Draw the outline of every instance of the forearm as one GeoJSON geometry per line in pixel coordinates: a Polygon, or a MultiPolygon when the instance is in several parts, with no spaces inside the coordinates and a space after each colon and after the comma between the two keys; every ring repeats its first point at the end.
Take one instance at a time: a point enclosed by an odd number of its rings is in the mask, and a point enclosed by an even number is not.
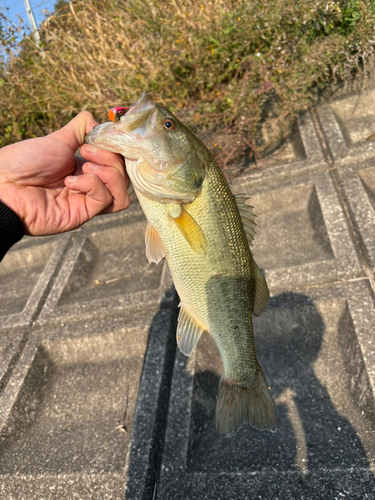
{"type": "Polygon", "coordinates": [[[1,202],[0,203],[0,261],[2,259],[11,246],[20,240],[24,235],[24,229],[20,219],[14,212],[1,202]]]}

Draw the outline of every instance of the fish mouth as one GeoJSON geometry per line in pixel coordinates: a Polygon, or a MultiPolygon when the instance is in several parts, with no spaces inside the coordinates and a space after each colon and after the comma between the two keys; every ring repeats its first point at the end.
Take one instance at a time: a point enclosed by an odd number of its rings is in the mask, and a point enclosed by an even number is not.
{"type": "Polygon", "coordinates": [[[120,129],[118,125],[121,122],[107,122],[96,126],[85,136],[85,143],[94,145],[100,149],[120,154],[129,159],[137,160],[140,156],[139,147],[136,147],[133,137],[120,129]]]}
{"type": "Polygon", "coordinates": [[[115,122],[107,122],[96,126],[86,135],[85,140],[86,144],[91,144],[101,149],[121,154],[126,158],[130,160],[137,160],[141,156],[139,141],[149,135],[153,112],[156,106],[149,95],[143,94],[131,107],[127,113],[115,122]]]}
{"type": "Polygon", "coordinates": [[[133,115],[138,113],[142,113],[148,111],[153,111],[155,108],[155,104],[149,94],[143,93],[141,97],[134,103],[132,105],[129,110],[126,114],[126,116],[133,115]]]}

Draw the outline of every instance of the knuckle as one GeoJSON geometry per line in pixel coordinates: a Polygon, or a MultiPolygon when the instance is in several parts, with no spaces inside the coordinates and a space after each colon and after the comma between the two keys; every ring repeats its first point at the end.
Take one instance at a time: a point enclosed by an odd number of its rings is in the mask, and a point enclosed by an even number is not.
{"type": "Polygon", "coordinates": [[[114,201],[113,198],[112,194],[106,189],[105,196],[105,202],[107,205],[107,206],[111,204],[114,201]]]}
{"type": "Polygon", "coordinates": [[[126,192],[126,196],[125,197],[119,205],[119,211],[127,209],[130,205],[130,198],[126,192]]]}
{"type": "Polygon", "coordinates": [[[122,157],[116,153],[108,152],[106,152],[108,166],[116,170],[120,176],[121,175],[123,178],[125,171],[125,166],[124,161],[122,157]]]}

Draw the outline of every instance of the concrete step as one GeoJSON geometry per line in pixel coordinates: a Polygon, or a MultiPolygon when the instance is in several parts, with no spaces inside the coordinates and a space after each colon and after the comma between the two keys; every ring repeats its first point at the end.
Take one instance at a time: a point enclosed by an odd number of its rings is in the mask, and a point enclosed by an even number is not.
{"type": "Polygon", "coordinates": [[[375,132],[374,90],[327,103],[301,117],[289,142],[258,163],[255,169],[232,181],[233,192],[250,194],[258,220],[253,252],[269,283],[272,298],[267,309],[254,323],[257,352],[275,401],[278,424],[277,433],[260,432],[245,425],[231,440],[215,432],[214,412],[222,361],[211,338],[205,334],[189,359],[177,351],[175,339],[178,301],[166,263],[149,264],[144,253],[145,219],[136,201],[125,213],[99,217],[72,233],[45,238],[25,238],[11,249],[0,265],[1,290],[0,313],[0,499],[124,499],[130,500],[233,499],[374,499],[375,410],[374,285],[375,257],[375,141],[367,139],[375,132]]]}

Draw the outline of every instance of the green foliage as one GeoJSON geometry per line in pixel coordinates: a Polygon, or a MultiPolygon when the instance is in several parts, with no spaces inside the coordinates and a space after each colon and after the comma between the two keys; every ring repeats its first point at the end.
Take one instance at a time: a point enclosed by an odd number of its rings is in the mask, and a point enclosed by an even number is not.
{"type": "Polygon", "coordinates": [[[54,11],[55,15],[61,15],[66,12],[69,8],[69,1],[67,0],[57,0],[57,1],[54,5],[54,11]]]}
{"type": "Polygon", "coordinates": [[[6,17],[0,13],[0,53],[4,51],[9,52],[10,49],[15,46],[16,41],[17,29],[12,24],[8,23],[6,17]]]}
{"type": "MultiPolygon", "coordinates": [[[[282,135],[298,113],[310,107],[317,91],[361,68],[362,59],[374,51],[375,0],[215,0],[199,3],[186,0],[154,0],[148,3],[141,0],[77,0],[70,6],[63,0],[59,0],[55,7],[60,11],[44,23],[41,30],[44,47],[44,58],[40,55],[32,39],[24,39],[19,56],[9,61],[0,84],[0,145],[12,141],[44,134],[65,123],[82,109],[91,110],[101,122],[106,119],[106,112],[111,106],[130,104],[145,91],[163,94],[165,104],[170,105],[170,99],[211,135],[221,150],[226,161],[234,160],[246,149],[260,154],[269,141],[282,135]],[[262,135],[261,123],[265,116],[272,116],[275,125],[270,137],[262,135]]],[[[12,40],[0,37],[0,42],[7,44],[12,40]]]]}

